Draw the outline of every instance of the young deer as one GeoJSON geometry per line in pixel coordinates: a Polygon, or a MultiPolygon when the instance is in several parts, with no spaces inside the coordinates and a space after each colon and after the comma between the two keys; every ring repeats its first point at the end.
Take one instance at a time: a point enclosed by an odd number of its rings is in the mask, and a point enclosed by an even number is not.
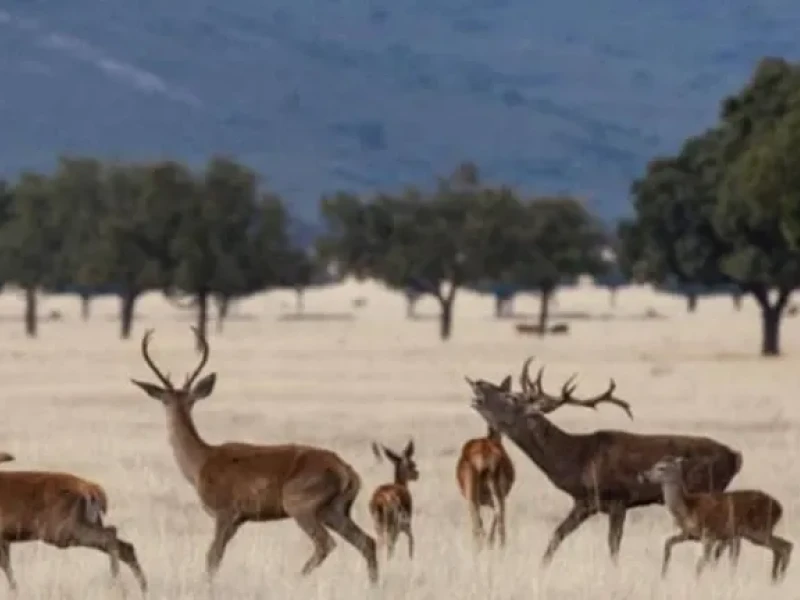
{"type": "Polygon", "coordinates": [[[362,554],[367,564],[370,583],[378,579],[375,541],[351,519],[351,508],[361,488],[361,479],[355,470],[335,453],[322,448],[296,444],[262,445],[234,442],[212,445],[201,437],[194,423],[192,410],[196,402],[211,395],[217,376],[213,372],[195,383],[209,357],[209,345],[196,329],[192,328],[202,352],[199,364],[180,388],[174,387],[169,378],[162,373],[149,356],[148,347],[153,331],[149,330],[143,335],[141,351],[144,361],[160,382],[161,386],[135,380],[131,381],[149,396],[160,401],[165,409],[170,444],[181,474],[195,489],[204,508],[215,520],[214,538],[206,554],[207,573],[210,581],[218,569],[226,547],[243,523],[272,521],[292,518],[314,543],[314,552],[300,571],[304,576],[319,566],[336,546],[329,531],[335,531],[362,554]]]}
{"type": "MultiPolygon", "coordinates": [[[[463,446],[456,468],[456,476],[460,491],[467,501],[474,540],[480,545],[485,535],[479,509],[483,506],[491,507],[494,512],[489,532],[488,541],[490,546],[494,544],[495,536],[498,535],[500,547],[504,547],[506,542],[505,501],[515,481],[515,472],[513,464],[502,443],[502,437],[499,430],[489,426],[485,437],[468,440],[463,446]]],[[[511,385],[511,377],[507,376],[498,388],[510,393],[511,385]]],[[[474,391],[481,386],[482,382],[465,378],[474,391]]]]}
{"type": "MultiPolygon", "coordinates": [[[[38,541],[60,548],[77,547],[92,548],[107,554],[110,560],[110,568],[113,578],[119,577],[119,560],[129,565],[143,593],[147,588],[146,578],[138,562],[133,545],[119,538],[115,527],[105,526],[103,521],[108,505],[107,495],[100,485],[67,473],[39,471],[0,471],[0,565],[12,590],[17,591],[17,584],[10,562],[10,545],[15,542],[38,541]]],[[[0,462],[14,461],[14,457],[7,453],[0,453],[0,462]]]]}
{"type": "Polygon", "coordinates": [[[384,446],[380,447],[373,441],[372,450],[379,462],[384,454],[394,465],[394,482],[381,485],[375,490],[369,503],[369,510],[374,522],[379,546],[386,545],[388,559],[392,557],[398,536],[401,532],[407,536],[409,557],[413,557],[414,549],[414,539],[412,529],[412,517],[413,505],[408,483],[420,477],[413,457],[415,448],[413,440],[410,440],[400,455],[384,446]]]}
{"type": "Polygon", "coordinates": [[[703,551],[695,569],[698,576],[712,558],[718,558],[724,545],[730,545],[732,563],[737,563],[741,537],[757,545],[770,548],[773,553],[772,578],[774,582],[783,576],[788,565],[793,547],[792,543],[774,534],[774,529],[782,517],[783,510],[779,501],[759,490],[738,490],[725,492],[689,493],[685,492],[681,465],[684,459],[668,456],[660,460],[650,469],[641,474],[642,479],[662,485],[665,504],[681,531],[665,540],[662,575],[666,574],[673,545],[688,541],[698,541],[702,543],[703,551]],[[717,544],[716,557],[711,556],[717,544]]]}

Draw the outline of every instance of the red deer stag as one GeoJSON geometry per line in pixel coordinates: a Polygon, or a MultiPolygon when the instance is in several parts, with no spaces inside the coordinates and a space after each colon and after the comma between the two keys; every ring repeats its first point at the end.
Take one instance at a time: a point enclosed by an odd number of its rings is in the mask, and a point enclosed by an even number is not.
{"type": "Polygon", "coordinates": [[[219,567],[226,547],[243,523],[271,521],[292,518],[314,543],[314,551],[300,572],[305,576],[319,566],[336,546],[329,530],[334,531],[359,551],[366,560],[370,582],[375,583],[378,578],[375,541],[351,519],[351,508],[361,488],[361,479],[353,468],[332,451],[316,447],[295,444],[262,445],[234,442],[212,445],[202,439],[193,421],[192,410],[196,402],[211,395],[217,376],[214,372],[195,382],[209,358],[208,341],[193,327],[202,352],[200,363],[177,389],[150,359],[148,347],[153,331],[149,330],[143,336],[141,350],[144,361],[160,382],[161,386],[135,380],[131,381],[149,396],[160,401],[165,407],[170,444],[180,471],[195,489],[204,508],[215,520],[214,538],[206,554],[207,573],[210,581],[219,567]]]}
{"type": "MultiPolygon", "coordinates": [[[[112,576],[116,579],[119,574],[119,561],[126,563],[132,571],[143,593],[147,588],[146,578],[138,562],[133,545],[119,538],[115,527],[104,525],[103,519],[108,507],[107,495],[100,485],[67,473],[39,471],[1,471],[0,476],[0,565],[12,590],[17,591],[17,585],[10,561],[10,545],[15,542],[40,541],[59,548],[80,547],[97,549],[109,556],[112,576]]],[[[14,461],[14,457],[7,453],[0,453],[0,462],[14,461]]]]}
{"type": "Polygon", "coordinates": [[[379,447],[374,441],[371,448],[379,462],[384,454],[394,465],[394,482],[381,485],[375,490],[369,503],[369,510],[374,522],[379,546],[385,544],[388,558],[392,558],[399,533],[403,533],[407,536],[409,558],[414,556],[414,538],[412,528],[412,519],[413,505],[412,498],[408,485],[410,481],[417,481],[419,475],[414,458],[415,445],[412,439],[407,444],[402,453],[398,454],[384,446],[379,447]]]}
{"type": "MultiPolygon", "coordinates": [[[[456,469],[456,476],[460,491],[468,503],[474,541],[480,545],[485,535],[479,509],[484,505],[494,510],[488,538],[489,546],[493,545],[497,534],[501,548],[506,544],[506,524],[505,501],[515,481],[515,471],[511,460],[502,444],[502,436],[501,431],[489,425],[486,437],[470,439],[463,445],[456,469]]],[[[502,391],[511,392],[511,379],[509,375],[497,388],[502,391]]],[[[478,383],[466,378],[467,382],[475,389],[478,383]]]]}
{"type": "Polygon", "coordinates": [[[687,493],[684,488],[681,466],[685,459],[669,456],[661,459],[650,469],[641,474],[640,479],[661,485],[665,504],[681,531],[667,539],[664,546],[662,576],[666,574],[674,545],[688,541],[700,541],[703,546],[703,551],[695,569],[698,576],[711,559],[714,545],[730,544],[732,563],[738,562],[741,537],[757,545],[769,548],[773,551],[772,580],[777,581],[783,576],[788,565],[793,547],[792,543],[774,534],[774,529],[782,517],[783,509],[779,501],[759,490],[737,490],[721,492],[687,493]]]}
{"type": "Polygon", "coordinates": [[[573,499],[573,508],[554,531],[543,558],[543,564],[548,564],[562,541],[593,515],[604,512],[609,518],[608,544],[612,560],[617,561],[627,511],[632,508],[664,503],[661,486],[640,480],[639,474],[667,455],[682,456],[685,460],[684,480],[688,491],[694,493],[704,491],[723,491],[741,468],[742,458],[740,453],[710,438],[679,435],[651,435],[612,430],[600,430],[584,434],[571,434],[558,427],[546,415],[565,405],[581,406],[595,409],[601,403],[613,404],[631,414],[627,403],[613,396],[614,384],[604,393],[596,397],[583,400],[574,398],[574,376],[563,386],[561,396],[548,395],[543,388],[541,367],[536,381],[531,381],[529,373],[531,358],[525,361],[520,378],[523,392],[513,393],[506,388],[481,380],[473,384],[472,407],[491,425],[510,438],[540,469],[553,484],[573,499]]]}

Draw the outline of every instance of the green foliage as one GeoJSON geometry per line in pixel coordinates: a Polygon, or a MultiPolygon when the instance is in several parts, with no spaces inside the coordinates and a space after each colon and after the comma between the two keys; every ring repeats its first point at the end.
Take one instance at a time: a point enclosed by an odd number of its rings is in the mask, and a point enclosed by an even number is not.
{"type": "Polygon", "coordinates": [[[606,238],[598,221],[585,208],[582,203],[572,197],[542,197],[523,204],[519,208],[519,217],[514,219],[506,233],[511,244],[505,264],[504,280],[514,283],[522,289],[532,289],[551,292],[566,278],[573,278],[582,274],[601,275],[607,267],[601,257],[606,238]]]}
{"type": "Polygon", "coordinates": [[[718,126],[686,142],[677,156],[652,161],[643,177],[635,182],[632,189],[636,219],[620,226],[624,267],[634,276],[660,283],[671,277],[690,284],[734,284],[755,296],[764,314],[763,354],[778,353],[778,320],[792,290],[800,286],[800,186],[795,155],[800,135],[800,68],[783,60],[770,58],[760,61],[750,81],[739,93],[724,100],[718,126]],[[770,290],[777,292],[776,299],[770,300],[770,290]]]}

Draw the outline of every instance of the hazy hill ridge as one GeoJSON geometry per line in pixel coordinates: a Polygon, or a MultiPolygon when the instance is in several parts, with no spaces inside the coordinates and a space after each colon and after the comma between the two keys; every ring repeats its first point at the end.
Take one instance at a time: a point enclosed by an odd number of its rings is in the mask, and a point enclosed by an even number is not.
{"type": "Polygon", "coordinates": [[[628,183],[652,154],[673,150],[685,136],[712,122],[721,96],[742,84],[756,60],[765,53],[797,57],[800,4],[777,0],[752,4],[739,0],[711,4],[685,0],[532,3],[519,0],[416,0],[400,3],[377,0],[172,1],[138,0],[1,0],[0,9],[0,170],[8,174],[26,167],[48,167],[58,152],[81,152],[123,157],[170,155],[199,163],[214,151],[229,151],[257,168],[290,201],[297,215],[314,218],[319,193],[338,188],[361,190],[427,181],[467,157],[480,163],[487,175],[542,192],[572,191],[589,197],[604,217],[613,218],[626,209],[628,183]]]}

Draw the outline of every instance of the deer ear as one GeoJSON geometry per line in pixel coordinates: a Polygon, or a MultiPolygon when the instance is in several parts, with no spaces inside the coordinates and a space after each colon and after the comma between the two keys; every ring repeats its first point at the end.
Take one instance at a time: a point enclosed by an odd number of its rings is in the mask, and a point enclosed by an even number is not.
{"type": "Polygon", "coordinates": [[[216,381],[216,373],[212,373],[202,378],[198,383],[196,383],[192,391],[192,397],[194,401],[203,399],[211,395],[214,389],[216,381]]]}
{"type": "Polygon", "coordinates": [[[131,379],[131,382],[143,391],[149,396],[162,402],[166,402],[168,393],[164,388],[149,383],[131,379]]]}
{"type": "Polygon", "coordinates": [[[413,439],[409,440],[405,448],[403,453],[406,459],[407,458],[408,459],[412,457],[414,453],[415,449],[415,447],[413,439]]]}
{"type": "Polygon", "coordinates": [[[384,445],[383,449],[385,456],[391,461],[395,463],[400,462],[401,458],[398,455],[388,448],[387,449],[384,445]]]}
{"type": "Polygon", "coordinates": [[[511,375],[507,375],[502,381],[499,386],[499,389],[503,391],[504,392],[509,392],[511,391],[512,379],[511,375]]]}

